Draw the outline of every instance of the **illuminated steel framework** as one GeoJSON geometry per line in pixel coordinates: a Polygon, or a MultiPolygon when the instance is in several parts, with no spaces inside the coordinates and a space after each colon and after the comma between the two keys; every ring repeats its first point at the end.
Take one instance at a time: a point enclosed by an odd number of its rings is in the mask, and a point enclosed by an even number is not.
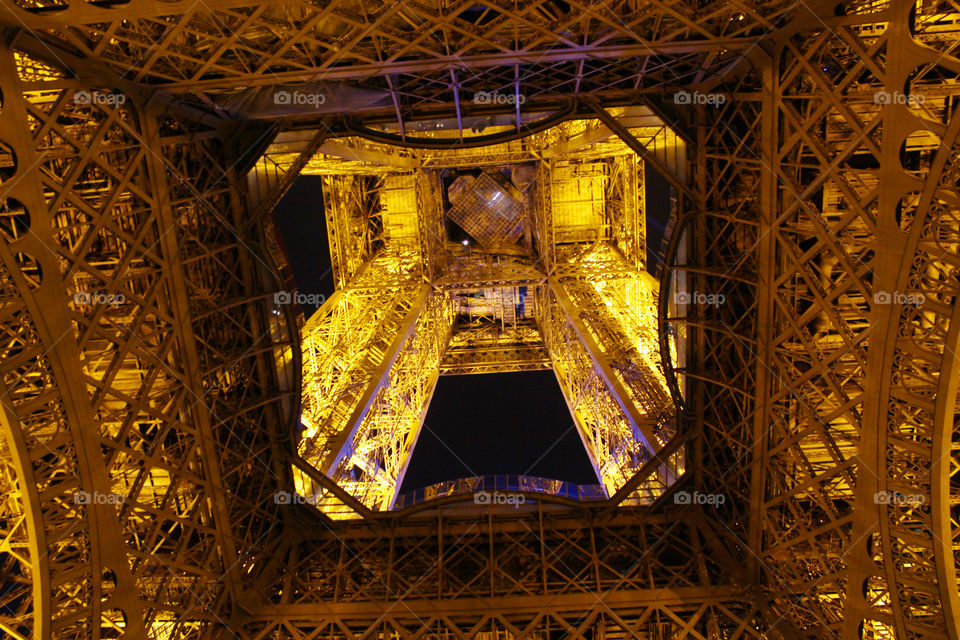
{"type": "MultiPolygon", "coordinates": [[[[501,144],[474,149],[406,150],[407,167],[389,163],[396,154],[356,137],[325,142],[300,172],[324,176],[324,204],[337,292],[303,328],[303,435],[298,444],[299,494],[335,517],[349,517],[342,501],[302,471],[306,464],[328,477],[371,510],[392,509],[410,455],[439,375],[554,369],[606,496],[612,496],[677,435],[670,394],[660,365],[656,323],[657,281],[641,268],[645,260],[643,189],[644,166],[630,148],[597,118],[568,120],[544,131],[501,144]],[[505,163],[477,171],[478,159],[501,156],[505,163]],[[555,157],[541,159],[549,148],[555,157]]],[[[683,143],[648,108],[615,109],[629,136],[668,148],[675,165],[685,156],[683,143]]],[[[629,502],[651,503],[683,470],[683,447],[678,443],[666,464],[635,487],[629,502]]],[[[491,126],[494,130],[511,131],[511,126],[491,126]]],[[[445,140],[442,132],[426,139],[445,140]]]]}
{"type": "Polygon", "coordinates": [[[960,351],[960,5],[954,0],[628,0],[506,3],[267,0],[4,0],[0,8],[0,484],[0,636],[36,639],[607,638],[943,638],[960,638],[960,429],[956,418],[960,351]],[[396,490],[438,375],[553,368],[608,497],[592,502],[532,491],[523,506],[479,506],[456,492],[394,511],[396,490]],[[321,174],[337,291],[306,325],[276,293],[291,289],[268,213],[301,173],[321,174]],[[477,247],[448,222],[451,181],[468,168],[524,207],[477,247]],[[644,171],[658,171],[672,186],[676,216],[661,273],[646,276],[643,200],[644,171]]]}

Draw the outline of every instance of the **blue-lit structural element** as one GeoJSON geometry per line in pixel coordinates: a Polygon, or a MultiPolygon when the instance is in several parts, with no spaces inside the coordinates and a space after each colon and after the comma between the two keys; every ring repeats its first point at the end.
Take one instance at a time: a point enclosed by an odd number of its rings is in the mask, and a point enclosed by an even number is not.
{"type": "Polygon", "coordinates": [[[399,495],[396,500],[393,509],[397,510],[445,497],[478,492],[510,491],[515,492],[541,493],[581,501],[598,501],[607,499],[602,484],[586,484],[582,485],[554,479],[513,474],[497,474],[441,482],[399,495]]]}

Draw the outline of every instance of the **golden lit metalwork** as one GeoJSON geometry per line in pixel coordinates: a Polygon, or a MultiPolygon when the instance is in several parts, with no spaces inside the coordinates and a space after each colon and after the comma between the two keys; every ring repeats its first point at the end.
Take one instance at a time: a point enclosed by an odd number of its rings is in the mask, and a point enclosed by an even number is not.
{"type": "MultiPolygon", "coordinates": [[[[330,477],[369,509],[391,509],[438,374],[520,371],[553,367],[601,483],[612,497],[676,434],[670,397],[660,364],[656,324],[657,282],[642,270],[645,259],[643,166],[631,149],[597,120],[571,120],[538,134],[503,145],[513,151],[498,157],[511,162],[472,173],[479,152],[471,149],[391,151],[357,138],[328,140],[303,168],[323,175],[324,199],[337,293],[304,328],[304,432],[297,451],[303,461],[330,477]],[[408,248],[410,284],[390,287],[382,277],[400,250],[408,248]],[[452,304],[449,317],[422,325],[418,315],[441,298],[452,304]],[[420,360],[415,368],[403,364],[408,349],[420,360]],[[399,158],[415,159],[417,170],[411,173],[399,158]],[[418,289],[413,278],[422,272],[429,282],[418,289]],[[590,320],[582,323],[574,310],[590,310],[590,320]]],[[[634,136],[675,146],[683,144],[646,109],[620,109],[634,136]]],[[[677,477],[683,466],[677,457],[634,496],[634,500],[653,502],[677,477]]],[[[343,514],[343,502],[315,482],[304,479],[304,497],[330,514],[343,514]]],[[[484,146],[483,153],[504,153],[484,146]]]]}
{"type": "Polygon", "coordinates": [[[956,639],[960,636],[960,447],[957,435],[960,159],[960,8],[951,0],[489,2],[245,0],[166,1],[6,0],[0,8],[0,561],[0,635],[20,640],[335,639],[357,638],[956,639]],[[527,491],[523,506],[478,505],[446,486],[428,503],[387,511],[436,375],[554,368],[610,499],[589,502],[527,491]],[[291,283],[268,213],[301,173],[321,175],[338,289],[297,339],[297,312],[273,297],[291,283]],[[526,207],[516,249],[497,255],[448,241],[443,170],[506,168],[526,207]],[[651,167],[671,186],[674,212],[664,266],[646,263],[643,186],[651,167]]]}

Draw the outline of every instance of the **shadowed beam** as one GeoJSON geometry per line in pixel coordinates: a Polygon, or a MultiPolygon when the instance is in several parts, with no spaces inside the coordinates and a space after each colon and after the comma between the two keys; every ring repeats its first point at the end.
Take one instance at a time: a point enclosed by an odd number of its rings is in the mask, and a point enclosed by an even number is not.
{"type": "Polygon", "coordinates": [[[682,192],[694,203],[698,200],[694,191],[676,176],[673,170],[659,159],[654,152],[642,143],[616,118],[607,111],[596,101],[592,99],[586,101],[593,109],[600,120],[643,160],[652,166],[677,189],[682,192]]]}
{"type": "Polygon", "coordinates": [[[316,150],[320,153],[337,156],[349,160],[358,161],[380,165],[395,167],[406,170],[414,170],[422,167],[422,162],[416,158],[394,154],[361,146],[352,146],[333,140],[327,140],[316,150]]]}

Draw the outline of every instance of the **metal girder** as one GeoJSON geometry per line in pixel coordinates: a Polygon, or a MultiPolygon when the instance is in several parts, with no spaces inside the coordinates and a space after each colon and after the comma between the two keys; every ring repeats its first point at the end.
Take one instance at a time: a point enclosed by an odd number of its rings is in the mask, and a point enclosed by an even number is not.
{"type": "MultiPolygon", "coordinates": [[[[46,564],[52,573],[40,582],[58,592],[54,597],[63,608],[40,608],[47,617],[38,629],[60,637],[97,637],[124,618],[131,638],[146,638],[144,613],[135,596],[135,583],[123,549],[124,538],[114,501],[97,501],[96,496],[112,496],[118,480],[101,450],[101,437],[114,435],[98,414],[107,399],[97,388],[103,383],[103,348],[96,336],[97,313],[90,322],[78,322],[68,306],[71,289],[82,281],[83,267],[79,264],[62,274],[56,267],[57,249],[71,254],[51,232],[58,203],[67,195],[59,191],[65,184],[49,185],[51,199],[47,201],[38,181],[29,181],[3,191],[25,208],[20,231],[32,230],[0,245],[3,274],[7,299],[19,298],[19,313],[4,312],[7,322],[13,324],[11,335],[29,330],[33,342],[45,346],[42,351],[5,360],[5,396],[11,399],[4,410],[13,413],[11,428],[19,430],[7,446],[34,450],[28,459],[36,484],[49,490],[50,498],[39,517],[46,541],[54,547],[46,564]],[[55,455],[62,449],[64,479],[55,468],[37,469],[41,463],[38,446],[55,455]],[[55,522],[76,519],[82,523],[73,536],[60,533],[55,522]],[[43,400],[32,387],[39,381],[52,392],[43,400]],[[60,431],[60,445],[45,442],[54,431],[60,431]],[[89,606],[92,620],[75,619],[89,606]],[[61,339],[79,329],[79,340],[61,339]],[[112,573],[113,588],[104,579],[105,572],[112,573]]],[[[4,138],[16,160],[13,171],[43,163],[32,141],[27,117],[32,107],[9,82],[4,101],[4,138]]],[[[104,141],[105,129],[120,126],[115,112],[104,119],[90,146],[78,152],[78,165],[95,164],[98,152],[105,152],[111,144],[104,141]]],[[[14,79],[19,72],[12,51],[0,47],[0,76],[14,79]]],[[[80,174],[62,170],[58,176],[67,185],[73,185],[80,174]]],[[[129,173],[118,180],[120,191],[129,187],[129,173]]],[[[104,288],[115,292],[118,280],[111,277],[104,288]]],[[[112,382],[119,388],[125,381],[114,373],[112,382]]]]}
{"type": "Polygon", "coordinates": [[[413,293],[410,308],[402,320],[390,345],[385,351],[382,360],[370,374],[369,382],[366,388],[357,400],[355,408],[348,418],[341,432],[333,435],[329,440],[329,454],[318,466],[324,473],[329,474],[339,465],[345,456],[350,458],[358,428],[370,410],[375,396],[388,384],[391,371],[402,349],[417,327],[417,319],[430,293],[429,285],[421,285],[418,292],[413,293]]]}
{"type": "MultiPolygon", "coordinates": [[[[708,7],[657,3],[640,11],[629,1],[562,10],[547,0],[526,3],[522,6],[490,5],[481,18],[468,2],[449,7],[445,3],[379,2],[361,7],[344,0],[318,6],[311,2],[235,2],[228,0],[196,5],[136,1],[122,11],[68,0],[14,0],[0,15],[0,23],[22,32],[35,54],[56,65],[66,59],[95,61],[115,74],[111,85],[130,80],[163,100],[182,95],[194,108],[220,119],[227,105],[255,106],[277,114],[295,115],[290,109],[279,108],[269,94],[311,85],[332,96],[322,109],[331,114],[359,110],[353,97],[401,124],[401,142],[407,137],[405,122],[416,112],[439,103],[464,104],[480,91],[497,91],[506,86],[518,98],[566,97],[572,87],[576,94],[628,92],[677,85],[700,86],[737,72],[737,63],[793,9],[786,1],[747,11],[720,1],[708,7]]],[[[520,99],[510,109],[519,125],[520,99]]]]}
{"type": "MultiPolygon", "coordinates": [[[[936,394],[937,404],[933,418],[932,449],[937,455],[931,460],[929,469],[931,502],[930,533],[935,545],[934,558],[936,569],[936,580],[944,619],[948,621],[960,619],[960,590],[954,588],[960,581],[960,572],[957,561],[960,556],[960,529],[956,515],[958,502],[955,477],[960,473],[960,448],[953,433],[957,403],[956,390],[960,388],[960,365],[957,361],[957,354],[960,350],[960,306],[955,306],[952,313],[949,332],[943,344],[943,364],[936,394]]],[[[947,632],[949,640],[956,640],[960,633],[956,626],[947,626],[947,632]]]]}
{"type": "MultiPolygon", "coordinates": [[[[0,52],[0,364],[5,418],[0,463],[6,588],[2,632],[31,638],[784,637],[958,638],[957,561],[960,556],[955,415],[958,237],[957,10],[950,2],[549,2],[479,8],[474,4],[134,0],[127,7],[77,1],[13,0],[0,9],[0,21],[17,31],[0,52]],[[369,138],[323,171],[365,177],[368,200],[362,225],[337,227],[337,239],[360,230],[327,315],[325,367],[362,337],[364,356],[303,377],[345,407],[368,381],[403,314],[425,279],[438,291],[430,300],[475,288],[560,287],[594,340],[593,359],[558,304],[540,310],[545,346],[579,352],[566,384],[604,423],[628,424],[622,405],[641,406],[628,323],[618,327],[602,307],[636,265],[637,243],[616,242],[628,225],[603,219],[622,198],[611,173],[581,183],[603,185],[603,206],[584,203],[584,225],[563,221],[572,199],[545,186],[568,178],[571,157],[586,165],[602,159],[611,140],[599,128],[552,138],[586,94],[629,133],[625,140],[647,148],[642,125],[632,126],[605,101],[678,90],[722,92],[723,105],[674,105],[689,124],[690,192],[678,201],[679,216],[661,290],[663,367],[675,397],[683,405],[678,435],[619,487],[652,507],[572,507],[545,499],[522,510],[482,509],[457,499],[374,516],[327,479],[291,467],[300,382],[294,311],[267,304],[282,281],[260,248],[271,243],[253,206],[266,198],[242,188],[247,164],[230,138],[237,100],[268,107],[278,82],[318,80],[322,91],[368,91],[361,108],[328,103],[352,119],[341,130],[369,138]],[[439,169],[536,163],[531,231],[539,251],[527,263],[517,258],[475,260],[446,250],[439,169]],[[364,521],[337,522],[277,495],[304,476],[364,521]],[[725,495],[723,508],[678,509],[659,467],[687,471],[682,488],[725,495]],[[424,144],[415,130],[426,112],[435,122],[458,120],[451,155],[424,144]],[[399,158],[427,158],[436,164],[407,173],[367,167],[393,158],[376,146],[399,141],[421,146],[399,158]],[[519,97],[561,110],[530,137],[519,97]],[[468,104],[477,92],[504,89],[514,101],[504,122],[499,111],[468,104]],[[129,101],[76,101],[75,94],[121,89],[129,101]],[[123,505],[77,504],[75,495],[116,494],[123,505]],[[606,228],[619,260],[591,253],[606,228]],[[509,136],[485,139],[463,129],[509,128],[509,136]],[[416,233],[379,234],[381,216],[416,233]],[[619,381],[623,404],[610,397],[607,381],[619,381]],[[579,281],[577,259],[595,257],[579,281]]],[[[407,375],[403,396],[383,396],[367,412],[423,411],[442,365],[443,304],[390,371],[427,364],[430,376],[407,375]]],[[[280,138],[265,160],[292,177],[311,140],[280,138]]],[[[279,109],[250,119],[281,118],[279,128],[327,117],[279,109]]],[[[414,420],[390,444],[391,464],[403,460],[414,420]]]]}
{"type": "MultiPolygon", "coordinates": [[[[682,139],[674,135],[664,140],[659,136],[655,136],[650,143],[645,144],[639,140],[620,122],[598,103],[594,101],[594,109],[599,119],[639,156],[644,161],[649,163],[675,188],[695,202],[697,195],[687,184],[686,156],[682,139]]],[[[668,127],[664,125],[664,130],[669,131],[668,127]]]]}
{"type": "Polygon", "coordinates": [[[723,553],[715,548],[699,507],[691,505],[637,520],[638,513],[628,509],[601,520],[593,513],[591,530],[583,529],[581,516],[540,501],[507,511],[493,507],[428,511],[382,523],[392,532],[389,538],[361,524],[340,523],[336,530],[308,529],[285,556],[287,580],[262,586],[270,601],[246,611],[238,630],[242,637],[257,637],[268,630],[324,628],[331,635],[374,633],[380,624],[410,634],[419,631],[442,637],[448,632],[474,637],[483,624],[508,630],[523,638],[577,629],[580,634],[624,633],[635,636],[702,638],[721,631],[740,638],[761,637],[759,609],[735,589],[724,585],[723,553]],[[325,580],[315,580],[297,568],[314,566],[325,580]]]}
{"type": "Polygon", "coordinates": [[[4,499],[0,507],[0,550],[4,555],[2,567],[7,580],[0,600],[4,613],[0,618],[0,630],[15,640],[25,640],[31,636],[43,638],[50,637],[50,570],[46,552],[46,534],[43,524],[38,484],[25,484],[22,480],[34,477],[26,439],[20,429],[12,426],[17,420],[4,403],[0,410],[0,425],[3,429],[0,444],[2,467],[0,471],[0,486],[4,499]]]}
{"type": "Polygon", "coordinates": [[[389,384],[379,387],[374,403],[361,424],[354,440],[352,457],[343,459],[338,468],[331,473],[332,478],[349,487],[355,482],[364,483],[363,498],[378,505],[382,509],[391,507],[397,496],[438,379],[442,359],[449,339],[453,316],[453,305],[448,295],[434,292],[420,306],[415,328],[403,343],[403,351],[389,372],[389,384]],[[364,472],[358,480],[356,468],[364,472]],[[371,486],[375,479],[377,487],[371,486]]]}
{"type": "MultiPolygon", "coordinates": [[[[508,609],[514,614],[547,613],[590,610],[597,602],[595,594],[582,594],[514,597],[508,598],[464,598],[441,601],[427,600],[405,600],[406,608],[396,616],[423,620],[437,616],[461,617],[465,614],[472,614],[478,618],[490,611],[504,611],[508,609]]],[[[736,594],[728,587],[693,587],[644,591],[636,590],[624,590],[611,593],[603,597],[602,604],[611,609],[624,609],[627,604],[639,609],[648,607],[655,602],[658,606],[673,608],[698,607],[704,604],[718,604],[724,601],[736,601],[736,594]]],[[[384,614],[384,605],[372,602],[361,603],[293,605],[278,605],[261,609],[257,617],[275,623],[280,621],[301,619],[310,620],[319,610],[326,619],[333,621],[342,619],[363,617],[375,619],[384,614]]]]}
{"type": "MultiPolygon", "coordinates": [[[[685,332],[696,349],[686,357],[687,403],[704,427],[705,443],[699,468],[727,470],[704,475],[705,491],[721,491],[752,507],[723,522],[721,530],[753,558],[775,613],[786,617],[804,633],[818,637],[956,637],[955,594],[956,533],[937,540],[951,506],[943,483],[950,474],[938,465],[940,487],[934,492],[930,463],[952,457],[934,417],[941,393],[956,394],[938,379],[948,330],[955,263],[956,198],[951,157],[956,154],[956,102],[957,86],[930,75],[935,61],[954,75],[960,67],[941,38],[938,52],[916,46],[920,24],[932,25],[936,9],[923,3],[879,3],[843,17],[828,15],[797,23],[769,60],[755,55],[753,86],[763,90],[754,101],[741,92],[735,104],[699,114],[710,117],[698,143],[707,160],[698,164],[697,188],[706,194],[706,211],[692,211],[686,216],[685,257],[673,263],[665,323],[685,332]],[[676,303],[678,293],[724,294],[721,305],[676,303]],[[746,474],[736,464],[752,459],[746,474]]],[[[737,96],[736,86],[716,87],[737,96]]]]}
{"type": "Polygon", "coordinates": [[[391,357],[384,353],[406,314],[415,312],[410,297],[417,289],[415,285],[407,288],[388,289],[377,291],[365,289],[336,292],[311,319],[303,330],[304,369],[303,373],[304,397],[301,421],[307,429],[298,446],[300,455],[316,466],[336,453],[330,442],[347,427],[349,419],[363,391],[375,378],[374,373],[384,359],[391,357]]]}
{"type": "Polygon", "coordinates": [[[386,3],[378,12],[367,6],[365,13],[349,3],[333,3],[321,9],[308,3],[247,3],[226,1],[197,7],[146,3],[123,17],[129,24],[116,24],[120,17],[112,11],[64,2],[65,11],[38,15],[11,5],[1,19],[9,26],[28,29],[52,39],[60,36],[88,56],[105,58],[138,80],[171,82],[183,88],[250,86],[259,82],[309,78],[354,79],[427,73],[436,70],[503,66],[513,72],[514,65],[549,65],[562,62],[670,55],[679,59],[746,50],[782,9],[774,7],[765,17],[751,13],[748,20],[730,20],[738,14],[735,8],[720,6],[703,16],[681,6],[672,10],[658,6],[651,16],[632,16],[629,2],[616,5],[601,13],[613,30],[603,38],[584,30],[578,10],[563,15],[541,1],[520,7],[490,7],[499,19],[480,24],[473,21],[469,5],[461,4],[448,11],[436,4],[386,3]],[[269,42],[261,31],[273,26],[295,35],[298,41],[269,42]],[[203,49],[209,53],[203,59],[183,48],[181,43],[203,33],[203,49]],[[147,55],[137,32],[152,25],[156,47],[147,55]],[[222,23],[227,29],[218,39],[205,28],[210,21],[222,23]],[[241,50],[255,55],[258,61],[251,65],[238,64],[241,50]],[[300,49],[305,46],[322,54],[312,65],[300,49]],[[548,26],[547,17],[561,20],[554,31],[548,26]],[[384,39],[380,49],[382,55],[376,55],[376,39],[384,39]],[[517,25],[522,33],[512,32],[507,25],[517,25]],[[570,32],[555,45],[557,34],[570,32]],[[180,19],[162,28],[174,15],[180,19]],[[334,38],[345,46],[335,49],[334,38]],[[443,34],[446,43],[434,40],[443,34]],[[677,32],[689,34],[678,40],[677,32]],[[95,31],[91,25],[106,25],[95,31]]]}
{"type": "Polygon", "coordinates": [[[327,223],[327,233],[331,251],[331,267],[335,283],[341,288],[351,279],[372,256],[372,248],[370,240],[371,221],[378,215],[375,190],[376,180],[359,176],[328,176],[324,178],[323,190],[324,204],[323,208],[327,223]]]}
{"type": "Polygon", "coordinates": [[[275,491],[273,477],[284,468],[269,462],[280,440],[270,425],[289,420],[294,402],[290,327],[283,315],[267,316],[260,291],[271,277],[238,230],[244,212],[236,207],[239,180],[226,163],[231,158],[202,125],[183,127],[170,116],[144,111],[132,97],[99,101],[57,80],[59,71],[3,48],[1,139],[7,151],[0,181],[3,270],[4,398],[25,455],[20,481],[36,486],[35,541],[45,547],[34,570],[47,572],[36,580],[33,611],[43,616],[26,635],[37,638],[153,637],[175,626],[198,633],[209,627],[213,612],[240,590],[234,579],[246,552],[278,523],[269,506],[249,506],[275,491]],[[178,613],[194,610],[198,615],[184,619],[178,613]],[[37,91],[32,83],[55,82],[37,91]]]}
{"type": "Polygon", "coordinates": [[[414,170],[422,166],[415,159],[386,152],[377,152],[368,150],[362,147],[356,148],[347,146],[335,141],[328,141],[317,149],[319,153],[338,156],[345,159],[356,160],[367,163],[384,165],[393,169],[414,170]]]}
{"type": "MultiPolygon", "coordinates": [[[[541,293],[538,322],[559,383],[595,471],[610,496],[616,493],[663,444],[658,437],[660,415],[645,413],[634,402],[591,332],[584,323],[576,306],[572,303],[559,282],[551,278],[550,286],[541,293]]],[[[635,498],[646,501],[654,498],[676,478],[669,472],[663,477],[649,478],[635,498]]],[[[614,322],[613,317],[608,317],[606,322],[614,322]]]]}
{"type": "MultiPolygon", "coordinates": [[[[372,295],[366,290],[337,292],[305,329],[305,364],[310,375],[305,378],[303,422],[308,429],[298,448],[305,461],[337,482],[369,509],[389,509],[393,504],[436,383],[452,325],[452,303],[447,295],[432,293],[427,283],[388,293],[394,307],[384,306],[383,295],[372,295]]],[[[299,488],[323,510],[340,513],[343,503],[336,495],[326,499],[313,481],[299,488]]]]}
{"type": "Polygon", "coordinates": [[[529,287],[522,294],[519,287],[473,289],[459,289],[452,292],[459,313],[453,328],[453,334],[441,364],[441,375],[492,373],[550,369],[550,359],[541,334],[534,321],[532,310],[534,298],[529,287]],[[518,315],[519,304],[525,305],[518,315]]]}
{"type": "Polygon", "coordinates": [[[273,209],[303,170],[313,156],[323,150],[324,146],[331,143],[325,142],[328,132],[324,130],[297,133],[293,135],[282,133],[274,139],[247,174],[249,207],[254,210],[249,223],[255,224],[273,209]]]}
{"type": "Polygon", "coordinates": [[[563,312],[567,322],[573,327],[584,348],[589,355],[594,367],[598,372],[621,410],[629,419],[634,436],[651,454],[663,445],[652,428],[650,416],[642,416],[638,407],[631,401],[627,391],[610,364],[603,355],[603,351],[581,318],[581,312],[572,302],[560,283],[555,279],[551,279],[550,290],[563,312]]]}
{"type": "Polygon", "coordinates": [[[550,370],[551,362],[545,347],[541,344],[528,346],[510,346],[486,348],[482,347],[470,347],[459,350],[448,349],[441,366],[441,375],[485,374],[521,371],[550,370]]]}

